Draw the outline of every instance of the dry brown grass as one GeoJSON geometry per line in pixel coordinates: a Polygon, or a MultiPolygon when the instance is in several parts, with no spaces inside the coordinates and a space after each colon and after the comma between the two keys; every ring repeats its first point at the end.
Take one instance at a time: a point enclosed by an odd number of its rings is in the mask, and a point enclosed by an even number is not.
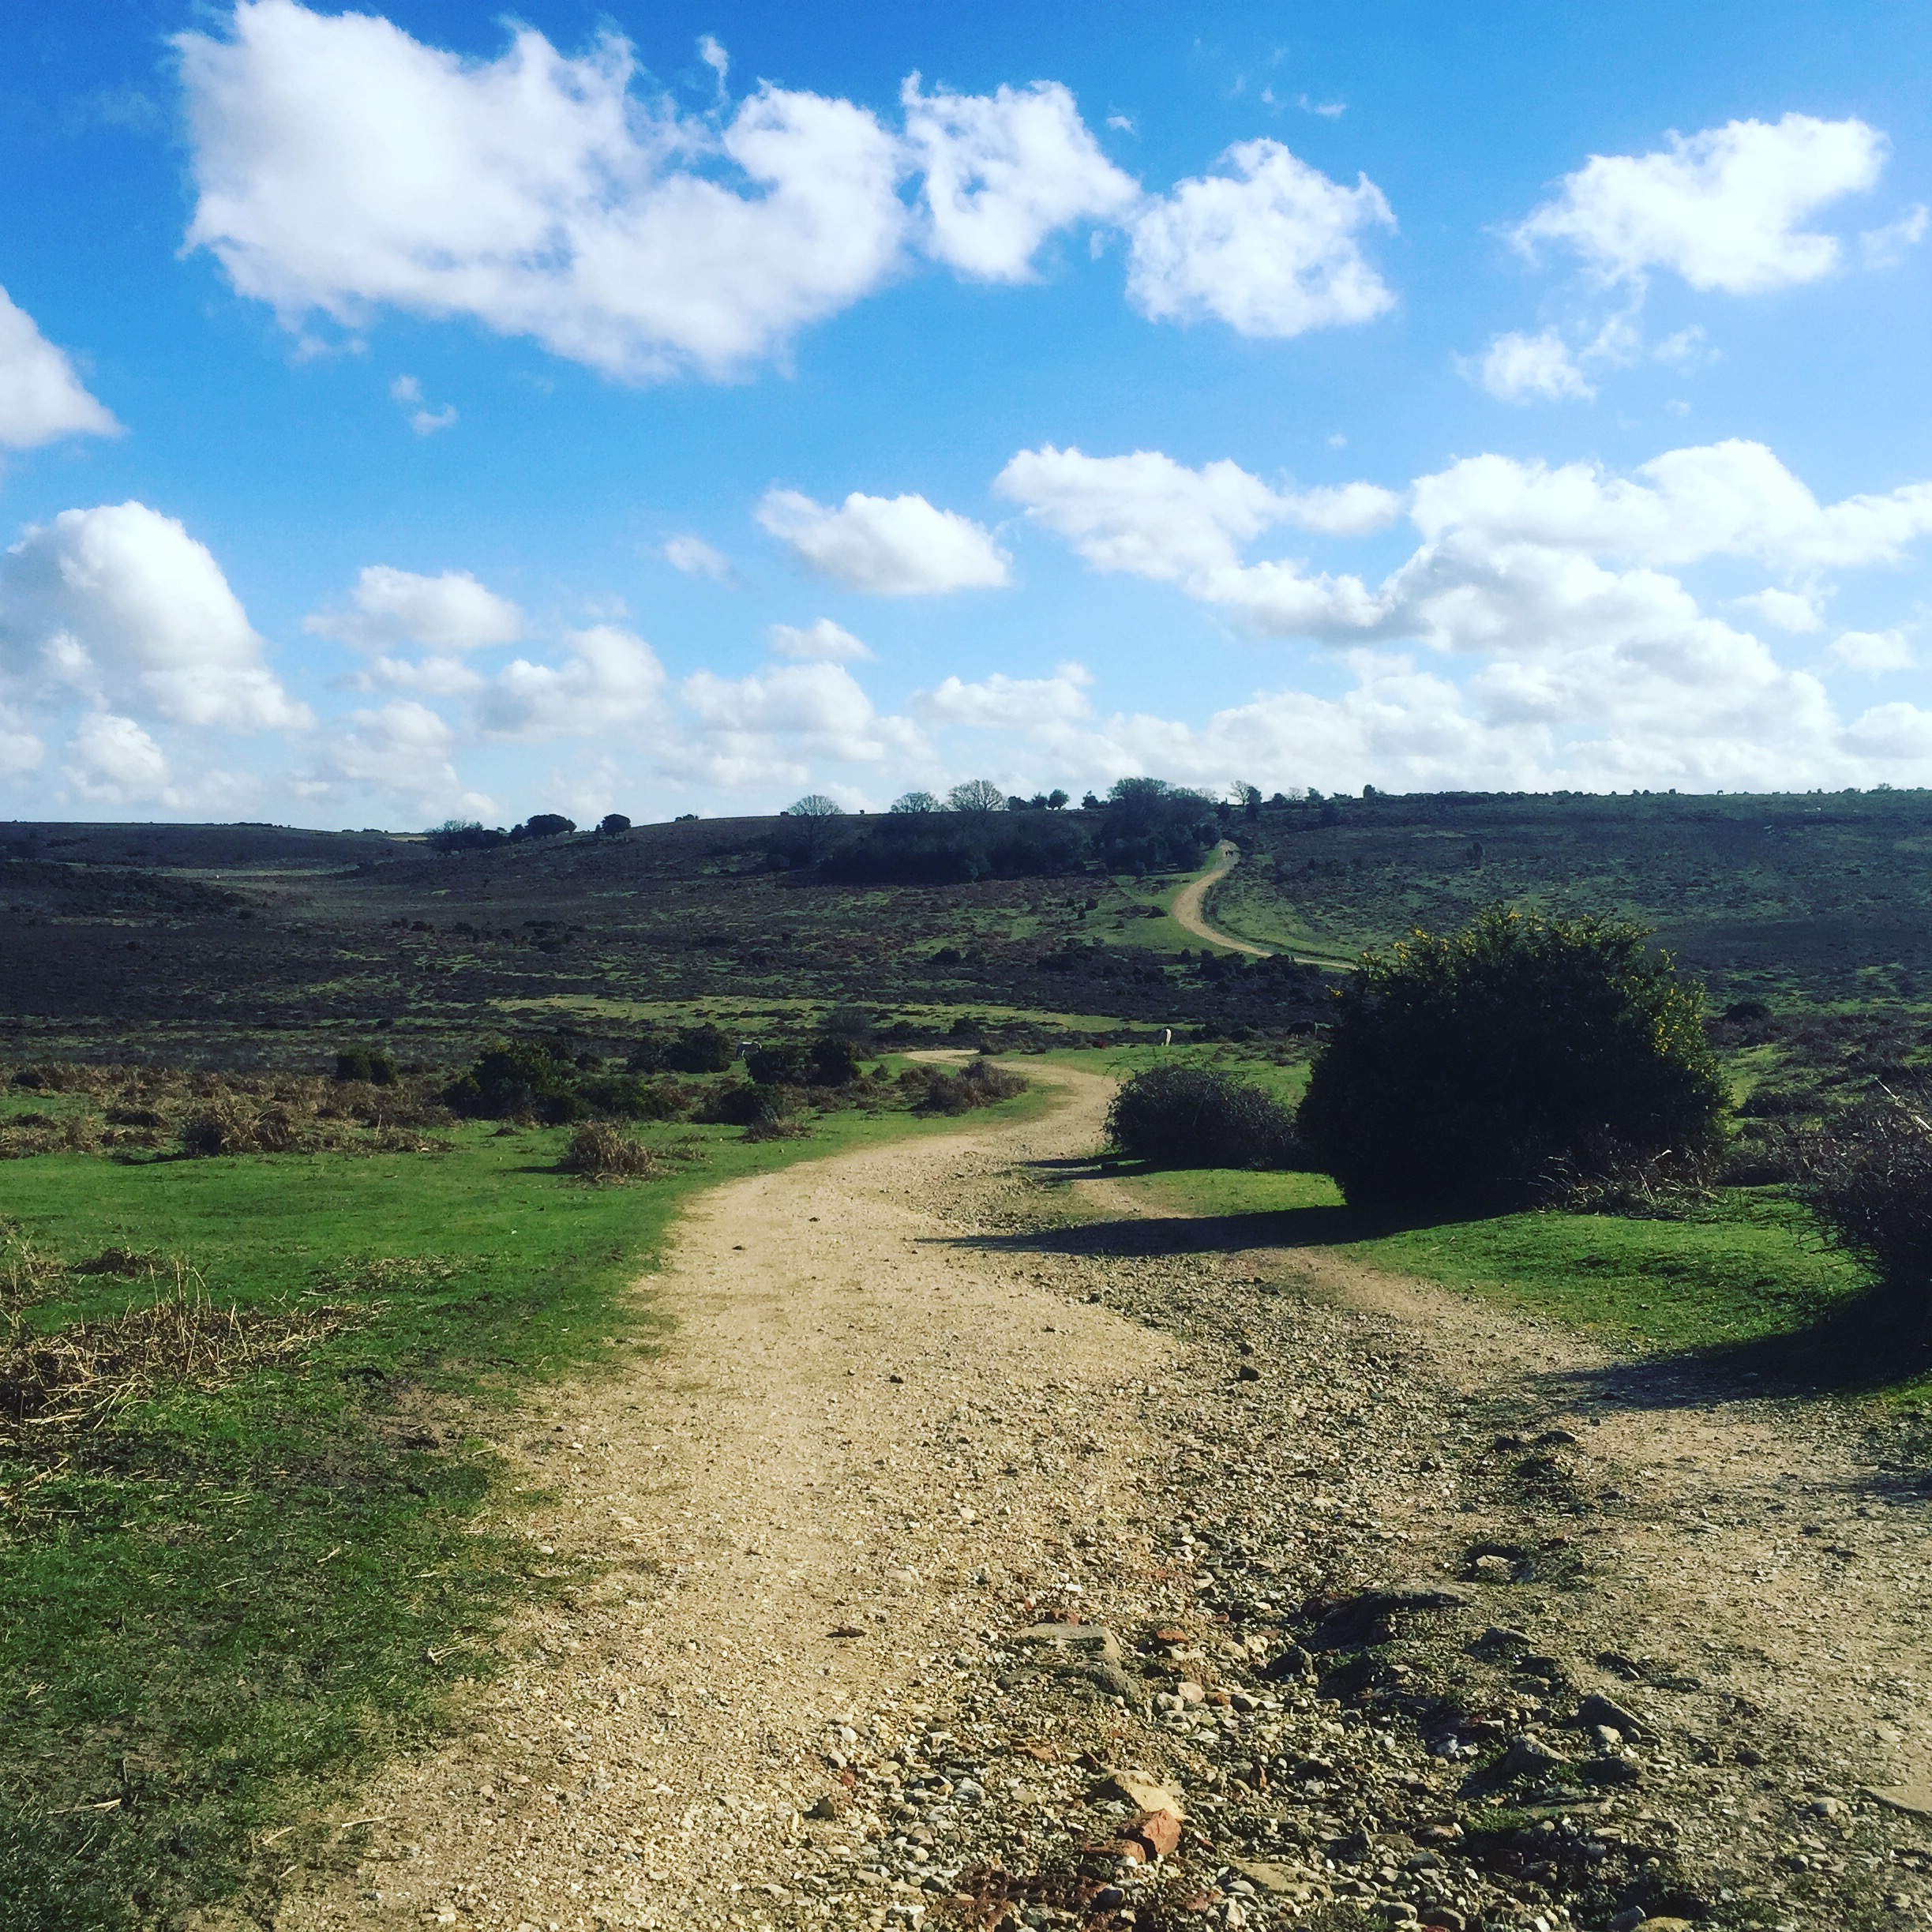
{"type": "Polygon", "coordinates": [[[218,1387],[339,1330],[351,1318],[349,1311],[328,1304],[292,1311],[216,1307],[196,1270],[177,1260],[163,1266],[148,1256],[111,1248],[92,1261],[66,1269],[15,1234],[6,1250],[5,1330],[0,1337],[0,1440],[19,1446],[106,1425],[129,1403],[171,1386],[218,1387]],[[27,1312],[69,1274],[165,1276],[168,1285],[154,1300],[109,1317],[84,1319],[45,1332],[33,1327],[27,1312]]]}
{"type": "Polygon", "coordinates": [[[663,1172],[663,1163],[651,1150],[605,1122],[590,1122],[575,1130],[560,1164],[564,1170],[597,1181],[653,1179],[663,1172]]]}

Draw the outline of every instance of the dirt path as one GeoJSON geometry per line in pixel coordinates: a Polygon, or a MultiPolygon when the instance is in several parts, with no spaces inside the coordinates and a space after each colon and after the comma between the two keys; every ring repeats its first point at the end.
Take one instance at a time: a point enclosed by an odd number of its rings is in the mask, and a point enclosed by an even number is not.
{"type": "Polygon", "coordinates": [[[1932,1923],[1932,1829],[1862,1788],[1918,1786],[1932,1761],[1932,1652],[1923,1615],[1932,1521],[1916,1477],[1874,1460],[1851,1429],[1621,1362],[1570,1335],[1326,1255],[1254,1247],[1255,1226],[1149,1217],[1090,1162],[1109,1083],[1056,1068],[1067,1104],[1041,1122],[974,1127],[731,1184],[699,1202],[664,1273],[642,1285],[679,1318],[668,1354],[573,1393],[502,1446],[529,1472],[520,1524],[562,1587],[510,1634],[511,1671],[476,1690],[463,1739],[381,1780],[341,1829],[295,1835],[275,1928],[449,1924],[505,1932],[616,1927],[978,1925],[1362,1924],[1354,1911],[1443,1927],[1604,1926],[1627,1914],[1817,1930],[1932,1923]],[[1146,1868],[1122,1853],[1135,1810],[1098,1780],[1110,1765],[1161,1779],[1187,1818],[1172,1855],[1146,1868]],[[1117,1634],[1118,1656],[1026,1638],[1027,1626],[1071,1614],[1117,1634]]]}
{"type": "Polygon", "coordinates": [[[1231,842],[1223,841],[1217,848],[1217,862],[1212,868],[1179,890],[1170,906],[1171,916],[1187,931],[1213,943],[1257,958],[1271,957],[1268,950],[1225,933],[1209,923],[1203,911],[1207,893],[1239,862],[1239,850],[1231,842]]]}

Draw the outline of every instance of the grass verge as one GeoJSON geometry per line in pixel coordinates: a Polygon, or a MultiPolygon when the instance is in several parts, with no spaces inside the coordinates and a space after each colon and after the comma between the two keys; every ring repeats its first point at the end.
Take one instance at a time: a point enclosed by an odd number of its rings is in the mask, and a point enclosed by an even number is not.
{"type": "MultiPolygon", "coordinates": [[[[629,1187],[595,1187],[558,1171],[568,1131],[461,1127],[442,1155],[290,1155],[191,1161],[46,1155],[6,1163],[6,1208],[20,1241],[64,1267],[14,1270],[15,1334],[101,1336],[176,1289],[170,1256],[188,1256],[213,1308],[235,1311],[224,1333],[275,1332],[276,1348],[236,1356],[235,1373],[150,1377],[88,1427],[11,1422],[0,1438],[0,1710],[9,1749],[0,1772],[0,1932],[107,1932],[167,1921],[218,1898],[272,1901],[283,1828],[349,1796],[358,1774],[438,1729],[456,1688],[492,1668],[492,1634],[520,1596],[556,1586],[489,1507],[499,1468],[483,1433],[534,1382],[613,1371],[662,1343],[666,1318],[625,1286],[656,1259],[676,1213],[698,1187],[904,1135],[958,1126],[889,1112],[827,1116],[805,1140],[748,1142],[731,1129],[669,1126],[640,1131],[667,1158],[667,1177],[629,1187]]],[[[1000,1109],[1007,1116],[1051,1104],[1037,1090],[1000,1109]]]]}

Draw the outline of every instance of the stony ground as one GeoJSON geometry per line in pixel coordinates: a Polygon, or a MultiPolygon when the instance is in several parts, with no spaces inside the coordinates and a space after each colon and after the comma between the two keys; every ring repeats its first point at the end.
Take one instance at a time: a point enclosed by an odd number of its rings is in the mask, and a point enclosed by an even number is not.
{"type": "Polygon", "coordinates": [[[1106,1085],[1058,1070],[1067,1103],[1050,1118],[869,1150],[717,1190],[689,1217],[670,1267],[644,1285],[681,1323],[669,1354],[567,1394],[502,1446],[527,1472],[516,1517],[561,1587],[508,1637],[509,1670],[475,1689],[461,1741],[383,1780],[351,1813],[291,1825],[276,1932],[442,1924],[510,1932],[724,1926],[1352,1926],[1875,1928],[1932,1923],[1932,1665],[1923,1615],[1932,1527],[1920,1479],[1845,1416],[1806,1413],[1605,1357],[1571,1336],[1317,1255],[1214,1250],[1211,1225],[1150,1218],[1090,1164],[1106,1085]]]}

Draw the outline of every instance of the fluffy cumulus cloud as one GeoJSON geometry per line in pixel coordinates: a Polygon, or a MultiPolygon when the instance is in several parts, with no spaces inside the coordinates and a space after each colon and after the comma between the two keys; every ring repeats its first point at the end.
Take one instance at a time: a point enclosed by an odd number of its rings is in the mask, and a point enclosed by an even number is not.
{"type": "Polygon", "coordinates": [[[400,700],[373,708],[355,711],[330,727],[320,758],[298,788],[311,796],[329,795],[345,787],[371,792],[424,816],[433,812],[479,817],[494,813],[494,804],[487,795],[468,789],[460,778],[452,759],[459,742],[456,731],[438,712],[414,700],[400,700]]]}
{"type": "Polygon", "coordinates": [[[816,760],[877,765],[890,759],[918,759],[929,755],[917,730],[906,720],[880,714],[864,690],[841,665],[820,662],[785,665],[733,681],[702,671],[684,681],[679,694],[692,716],[692,726],[667,760],[685,775],[722,785],[805,782],[816,760]]]}
{"type": "Polygon", "coordinates": [[[1022,730],[1036,733],[1089,717],[1092,709],[1090,692],[1094,681],[1091,673],[1076,662],[1060,664],[1049,678],[1024,678],[998,673],[979,681],[966,681],[954,675],[914,699],[914,710],[934,725],[1022,730]]]}
{"type": "Polygon", "coordinates": [[[1834,667],[1867,673],[1881,673],[1909,670],[1914,661],[1909,643],[1901,630],[1890,629],[1883,632],[1847,631],[1834,640],[1825,654],[1827,662],[1834,667]]]}
{"type": "MultiPolygon", "coordinates": [[[[798,330],[857,303],[925,256],[970,278],[1008,284],[1030,279],[1049,237],[1082,221],[1124,229],[1131,238],[1130,297],[1154,320],[1220,319],[1249,336],[1281,337],[1379,315],[1393,298],[1360,247],[1361,231],[1393,222],[1386,199],[1365,177],[1345,187],[1266,139],[1231,148],[1217,172],[1153,197],[1106,156],[1065,85],[1049,80],[974,96],[906,81],[899,129],[853,101],[764,84],[733,107],[725,89],[727,56],[708,36],[700,50],[718,78],[715,107],[696,114],[643,88],[631,45],[610,32],[575,57],[523,27],[495,60],[464,59],[369,13],[321,13],[292,0],[238,0],[226,35],[178,35],[197,197],[188,241],[216,254],[238,292],[272,303],[291,328],[319,314],[355,328],[385,307],[478,321],[625,381],[647,381],[681,371],[729,377],[782,354],[798,330]]],[[[405,377],[394,392],[420,434],[453,424],[405,377]]]]}
{"type": "Polygon", "coordinates": [[[303,629],[374,654],[412,646],[445,655],[517,642],[526,634],[526,619],[516,605],[488,589],[467,572],[447,570],[433,577],[385,565],[370,565],[362,569],[345,606],[314,613],[303,620],[303,629]]]}
{"type": "Polygon", "coordinates": [[[1884,136],[1855,118],[1833,122],[1791,112],[1777,122],[1736,121],[1687,137],[1672,133],[1667,148],[1641,156],[1596,156],[1560,183],[1559,193],[1514,231],[1516,241],[1528,249],[1555,242],[1574,248],[1592,273],[1605,282],[1639,282],[1654,269],[1675,272],[1696,289],[1744,294],[1816,280],[1836,268],[1843,253],[1839,239],[1806,225],[1819,211],[1847,195],[1870,189],[1880,178],[1888,149],[1884,136]]]}
{"type": "Polygon", "coordinates": [[[1394,226],[1394,216],[1383,193],[1364,175],[1352,189],[1329,178],[1272,140],[1236,144],[1223,159],[1231,171],[1183,181],[1168,196],[1149,203],[1131,220],[1129,298],[1150,319],[1185,322],[1215,317],[1246,336],[1284,338],[1323,327],[1367,322],[1393,306],[1394,295],[1361,250],[1364,229],[1394,226]]]}
{"type": "Polygon", "coordinates": [[[112,435],[120,432],[117,420],[81,384],[67,355],[46,340],[33,320],[0,289],[0,448],[29,448],[74,434],[112,435]]]}
{"type": "Polygon", "coordinates": [[[153,738],[132,718],[108,712],[89,714],[78,722],[69,745],[65,775],[77,792],[93,801],[116,803],[152,802],[163,799],[171,775],[167,757],[153,738]]]}
{"type": "Polygon", "coordinates": [[[0,561],[0,669],[18,688],[47,694],[66,690],[92,703],[186,725],[248,732],[302,726],[311,722],[307,709],[291,699],[264,662],[264,647],[212,553],[175,520],[135,501],[62,512],[47,524],[31,529],[0,561]]]}
{"type": "Polygon", "coordinates": [[[822,505],[799,492],[775,489],[767,493],[758,508],[759,521],[814,572],[852,589],[885,595],[932,595],[970,588],[999,587],[1009,581],[1008,561],[985,529],[956,512],[937,508],[921,495],[907,494],[889,499],[853,492],[837,509],[822,505]]]}
{"type": "Polygon", "coordinates": [[[1015,455],[994,482],[996,493],[1023,506],[1031,520],[1071,542],[1085,560],[1098,568],[1173,581],[1235,568],[1240,545],[1277,523],[1335,535],[1364,535],[1390,522],[1401,509],[1401,499],[1393,492],[1364,482],[1303,492],[1279,491],[1226,460],[1191,470],[1158,452],[1138,451],[1126,456],[1098,458],[1050,445],[1015,455]]]}
{"type": "Polygon", "coordinates": [[[1499,400],[1515,403],[1593,397],[1596,391],[1579,368],[1560,332],[1547,328],[1533,336],[1518,332],[1505,333],[1494,339],[1476,370],[1482,386],[1499,400]]]}
{"type": "MultiPolygon", "coordinates": [[[[1878,743],[1906,744],[1908,721],[1841,722],[1816,677],[1784,666],[1758,636],[1710,615],[1668,566],[1744,556],[1796,571],[1889,562],[1932,523],[1924,485],[1822,505],[1761,445],[1728,443],[1668,452],[1626,477],[1585,463],[1558,467],[1495,456],[1470,459],[1412,485],[1406,504],[1423,542],[1377,585],[1285,560],[1244,561],[1241,548],[1280,516],[1262,481],[1225,463],[1191,471],[1150,452],[1104,460],[1049,449],[1016,456],[998,486],[1097,568],[1169,582],[1260,635],[1307,638],[1344,647],[1358,687],[1342,700],[1277,692],[1221,715],[1202,732],[1147,718],[1084,723],[1077,711],[1036,705],[1034,731],[1089,765],[1187,775],[1240,768],[1257,775],[1304,760],[1299,782],[1400,783],[1743,786],[1867,780],[1878,743]],[[1461,672],[1420,670],[1406,647],[1422,646],[1461,672]]],[[[1911,660],[1898,632],[1848,632],[1825,655],[1840,670],[1896,670],[1911,660]]],[[[1772,589],[1749,601],[1791,628],[1816,628],[1814,592],[1772,589]]],[[[971,722],[972,705],[955,699],[955,716],[971,722]]]]}
{"type": "Polygon", "coordinates": [[[871,661],[875,655],[861,640],[828,618],[820,618],[808,626],[800,627],[779,624],[771,625],[766,634],[771,647],[778,655],[797,661],[837,662],[871,661]]]}
{"type": "Polygon", "coordinates": [[[566,58],[535,29],[520,29],[497,60],[472,62],[418,42],[384,18],[365,13],[320,14],[289,0],[241,0],[225,39],[192,32],[178,37],[198,198],[188,239],[214,252],[241,293],[271,302],[292,323],[317,310],[353,326],[383,304],[433,316],[467,316],[622,378],[643,378],[686,366],[718,376],[775,352],[798,327],[842,309],[879,285],[895,266],[909,218],[898,193],[898,141],[865,109],[810,93],[762,87],[720,127],[632,94],[636,63],[628,43],[608,34],[580,58],[566,58]]]}
{"type": "Polygon", "coordinates": [[[644,641],[612,625],[598,625],[569,636],[569,655],[561,665],[514,659],[491,682],[480,700],[479,717],[485,729],[493,734],[524,740],[598,736],[651,726],[661,717],[666,678],[660,661],[644,641]]]}
{"type": "Polygon", "coordinates": [[[1140,200],[1139,184],[1109,163],[1082,120],[1071,94],[1061,84],[1041,81],[1022,90],[1004,85],[992,96],[966,96],[943,90],[928,96],[914,73],[902,90],[906,137],[924,169],[923,202],[929,224],[928,252],[967,275],[1010,283],[1030,277],[1036,251],[1051,231],[1082,219],[1112,220],[1140,200]]]}

